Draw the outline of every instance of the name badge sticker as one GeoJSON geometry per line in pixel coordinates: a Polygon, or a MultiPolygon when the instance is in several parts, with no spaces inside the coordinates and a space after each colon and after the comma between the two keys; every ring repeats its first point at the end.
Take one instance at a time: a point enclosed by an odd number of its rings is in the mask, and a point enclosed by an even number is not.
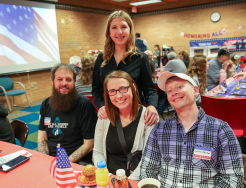
{"type": "Polygon", "coordinates": [[[194,152],[193,157],[197,159],[207,160],[211,160],[211,155],[212,149],[210,148],[208,148],[196,146],[194,148],[194,152]]]}
{"type": "Polygon", "coordinates": [[[46,126],[50,125],[51,119],[50,117],[44,117],[44,125],[48,125],[46,126]]]}

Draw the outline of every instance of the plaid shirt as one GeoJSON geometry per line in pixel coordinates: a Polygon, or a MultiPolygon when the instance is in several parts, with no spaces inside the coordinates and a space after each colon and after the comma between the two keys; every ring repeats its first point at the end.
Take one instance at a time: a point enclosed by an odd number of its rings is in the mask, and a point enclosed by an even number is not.
{"type": "Polygon", "coordinates": [[[198,118],[196,122],[186,134],[182,124],[177,121],[177,116],[176,114],[170,119],[156,124],[150,135],[145,148],[142,159],[141,174],[141,179],[146,178],[152,178],[159,179],[162,188],[173,187],[199,187],[203,188],[212,187],[221,187],[225,188],[232,187],[243,187],[244,172],[241,149],[235,135],[227,123],[212,117],[205,114],[202,108],[200,108],[198,118]],[[202,147],[208,150],[211,150],[211,160],[204,160],[193,157],[195,147],[202,147]]]}

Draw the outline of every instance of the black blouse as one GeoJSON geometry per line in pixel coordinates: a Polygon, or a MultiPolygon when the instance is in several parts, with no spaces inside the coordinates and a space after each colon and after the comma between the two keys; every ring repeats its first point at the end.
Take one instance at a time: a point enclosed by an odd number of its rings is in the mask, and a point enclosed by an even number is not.
{"type": "Polygon", "coordinates": [[[152,79],[151,69],[148,60],[147,55],[143,53],[133,55],[130,59],[130,54],[125,60],[125,65],[121,60],[117,67],[117,63],[113,55],[108,64],[103,67],[101,67],[103,60],[103,53],[100,53],[98,56],[94,67],[92,85],[92,94],[94,98],[94,104],[99,108],[105,105],[104,101],[103,90],[103,83],[106,76],[108,74],[115,70],[119,70],[127,72],[131,76],[135,82],[137,86],[142,104],[144,105],[144,100],[148,106],[151,105],[157,107],[158,96],[155,89],[152,79]]]}
{"type": "MultiPolygon", "coordinates": [[[[117,131],[115,126],[114,126],[110,123],[106,139],[107,162],[107,167],[110,173],[115,174],[116,174],[116,170],[121,169],[125,169],[127,177],[128,176],[130,175],[128,170],[127,169],[127,158],[122,148],[119,140],[117,131]]],[[[137,129],[141,115],[143,107],[140,107],[139,109],[137,118],[127,126],[123,127],[123,131],[125,138],[128,151],[131,151],[133,146],[137,129]]]]}

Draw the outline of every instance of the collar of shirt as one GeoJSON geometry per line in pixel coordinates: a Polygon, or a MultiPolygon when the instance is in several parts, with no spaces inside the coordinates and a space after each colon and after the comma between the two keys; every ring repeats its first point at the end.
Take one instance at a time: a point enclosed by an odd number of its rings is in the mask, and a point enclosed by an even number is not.
{"type": "MultiPolygon", "coordinates": [[[[194,124],[190,129],[188,132],[197,128],[200,122],[204,116],[205,114],[204,110],[200,107],[198,107],[199,111],[198,115],[197,120],[194,124]]],[[[177,126],[184,126],[178,121],[178,117],[176,111],[174,114],[174,118],[176,122],[177,126]]]]}
{"type": "Polygon", "coordinates": [[[216,56],[214,59],[216,63],[217,61],[218,66],[222,68],[222,64],[221,63],[218,59],[216,56]]]}

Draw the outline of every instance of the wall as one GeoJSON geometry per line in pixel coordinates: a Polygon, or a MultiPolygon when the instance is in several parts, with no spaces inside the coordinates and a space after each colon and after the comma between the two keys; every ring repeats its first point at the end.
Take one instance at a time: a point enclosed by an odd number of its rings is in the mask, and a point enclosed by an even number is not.
{"type": "MultiPolygon", "coordinates": [[[[179,33],[183,32],[193,34],[200,34],[207,33],[218,32],[225,28],[226,34],[217,37],[222,38],[242,36],[246,36],[246,3],[243,4],[234,5],[197,10],[174,13],[143,17],[135,18],[133,19],[135,26],[135,32],[140,32],[142,36],[140,37],[147,40],[151,50],[154,50],[154,45],[157,44],[161,45],[165,42],[168,46],[172,46],[177,53],[184,50],[189,52],[189,41],[196,39],[181,37],[179,33]],[[221,15],[221,20],[216,23],[211,22],[210,15],[217,10],[221,15]],[[237,30],[237,24],[242,26],[242,30],[237,30]]],[[[60,52],[61,62],[68,63],[71,56],[75,55],[82,56],[82,50],[85,54],[89,49],[103,49],[104,45],[105,37],[104,37],[107,18],[107,15],[77,12],[57,9],[56,12],[57,16],[58,34],[60,52]],[[61,23],[61,19],[64,19],[65,23],[61,23]],[[68,25],[66,22],[68,19],[68,25]]],[[[30,102],[46,98],[51,95],[50,70],[45,71],[41,71],[14,75],[9,76],[15,81],[23,82],[27,90],[30,102]],[[30,83],[34,82],[35,84],[34,88],[30,88],[30,83]]],[[[18,96],[16,102],[17,105],[27,102],[24,96],[18,96]]],[[[0,101],[7,107],[6,100],[2,97],[0,97],[0,101]]]]}
{"type": "Polygon", "coordinates": [[[210,39],[215,38],[224,38],[242,36],[246,36],[246,3],[240,4],[227,6],[204,9],[188,11],[167,14],[157,15],[145,17],[134,18],[135,32],[141,32],[141,38],[146,39],[149,45],[151,50],[154,50],[154,45],[158,43],[161,47],[164,42],[168,46],[173,46],[175,52],[179,53],[180,51],[184,50],[189,52],[189,40],[199,40],[196,38],[188,38],[180,36],[181,32],[193,34],[205,34],[210,33],[210,36],[212,36],[212,32],[217,32],[217,34],[224,29],[226,30],[226,34],[214,37],[210,37],[210,39]],[[213,23],[210,19],[211,14],[216,11],[221,14],[221,18],[219,22],[213,23]],[[237,25],[241,25],[243,29],[239,30],[237,29],[237,25]]]}

